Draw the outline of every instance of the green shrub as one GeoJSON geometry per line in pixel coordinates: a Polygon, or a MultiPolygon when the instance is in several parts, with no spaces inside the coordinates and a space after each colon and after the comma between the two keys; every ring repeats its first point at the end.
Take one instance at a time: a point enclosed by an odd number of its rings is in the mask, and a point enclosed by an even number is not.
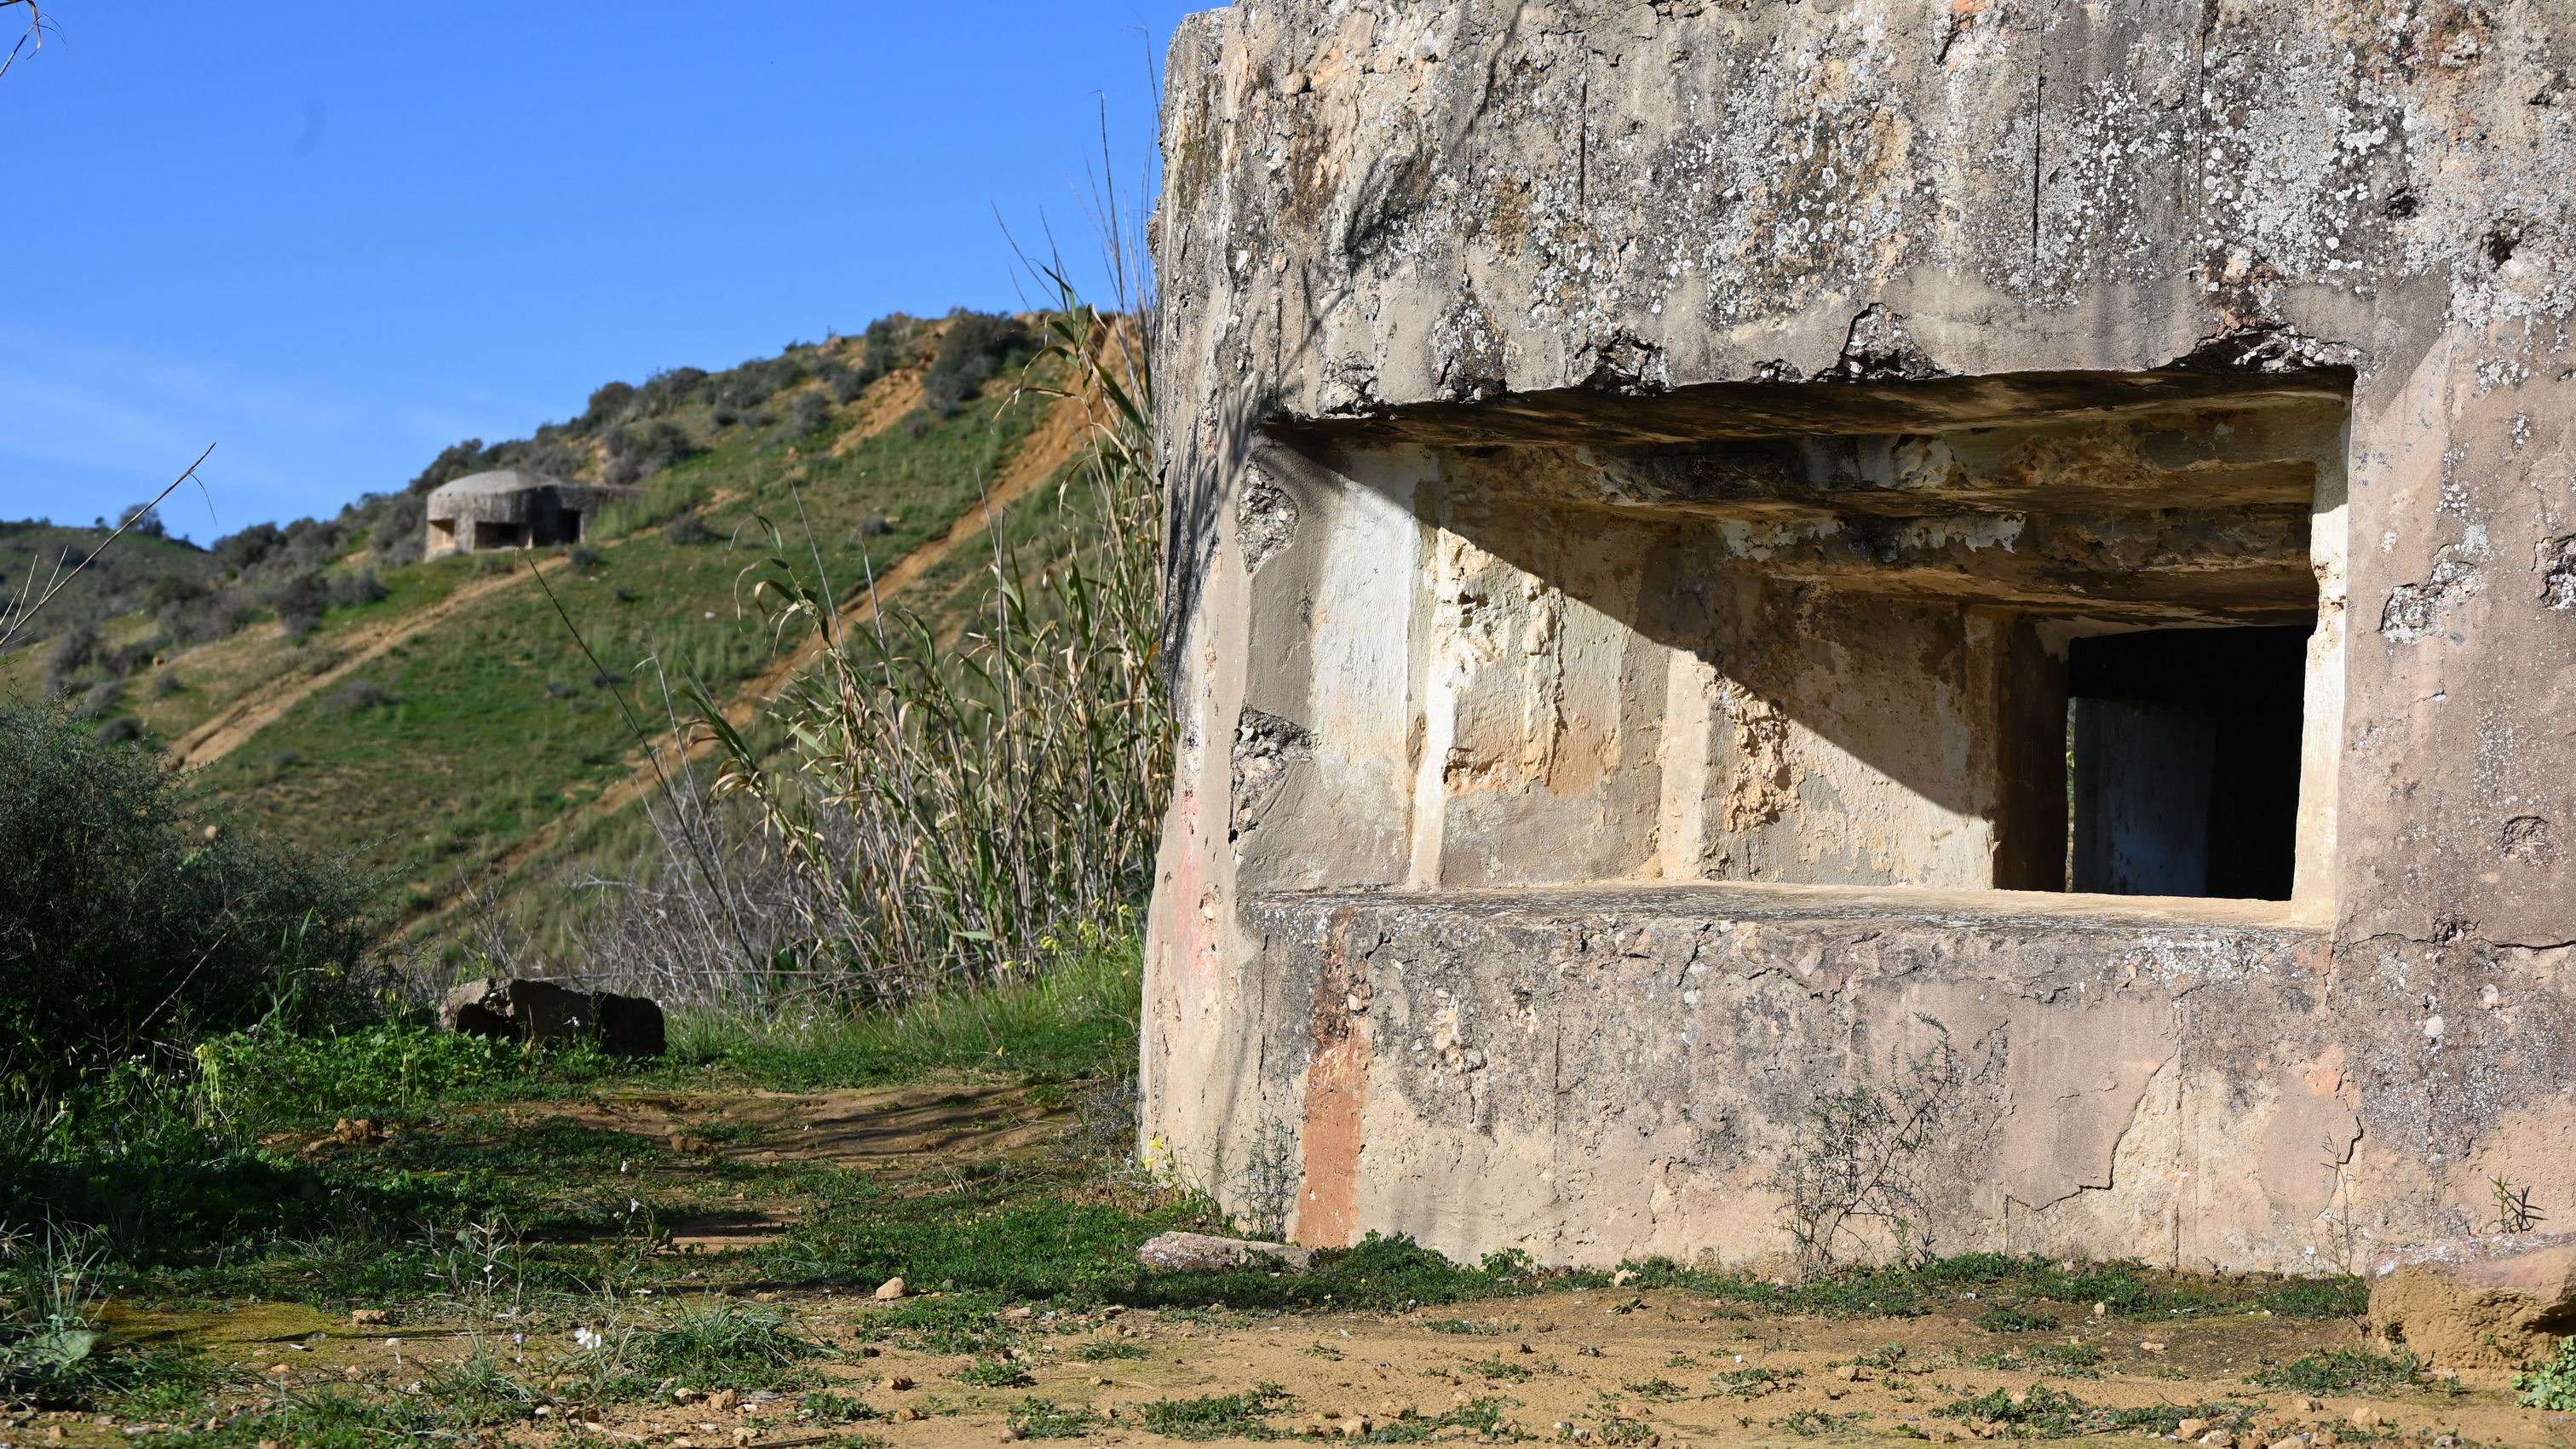
{"type": "Polygon", "coordinates": [[[1034,350],[1037,341],[1026,325],[1012,316],[961,311],[951,315],[923,384],[924,408],[937,417],[952,416],[979,393],[981,386],[1012,358],[1034,350]]]}
{"type": "Polygon", "coordinates": [[[2561,1339],[2556,1356],[2514,1376],[2512,1386],[2523,1406],[2558,1411],[2576,1411],[2576,1335],[2561,1339]]]}
{"type": "Polygon", "coordinates": [[[234,827],[195,830],[176,773],[156,755],[103,743],[57,706],[0,702],[0,884],[0,1106],[26,1107],[49,1099],[104,1064],[268,1020],[305,1025],[353,1019],[365,1010],[374,926],[363,913],[364,892],[346,873],[234,827]]]}

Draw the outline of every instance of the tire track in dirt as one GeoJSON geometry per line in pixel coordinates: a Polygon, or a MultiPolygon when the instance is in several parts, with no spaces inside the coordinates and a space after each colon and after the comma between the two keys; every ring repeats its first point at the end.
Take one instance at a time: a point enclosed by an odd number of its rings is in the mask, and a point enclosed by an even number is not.
{"type": "MultiPolygon", "coordinates": [[[[398,647],[491,597],[525,586],[532,575],[515,567],[509,573],[470,581],[424,609],[362,629],[343,642],[352,649],[321,671],[278,689],[259,689],[232,703],[181,736],[171,749],[183,768],[202,768],[228,755],[306,700],[398,647]]],[[[859,397],[857,417],[831,445],[835,457],[890,428],[920,404],[925,364],[914,363],[888,374],[859,397]]],[[[560,569],[566,560],[556,558],[537,565],[542,569],[560,569]]],[[[603,549],[615,548],[627,540],[614,538],[595,545],[603,549]]],[[[721,494],[706,504],[713,508],[726,501],[721,494]]]]}
{"type": "MultiPolygon", "coordinates": [[[[181,736],[171,750],[184,768],[202,768],[229,754],[310,697],[403,644],[486,599],[526,584],[529,574],[514,567],[509,573],[471,580],[425,608],[357,630],[345,643],[353,647],[327,668],[280,688],[257,688],[181,736]]],[[[566,560],[552,559],[537,567],[560,568],[566,560]]]]}
{"type": "MultiPolygon", "coordinates": [[[[911,587],[961,548],[984,539],[988,526],[1077,457],[1090,432],[1092,414],[1081,398],[1060,396],[1012,454],[994,485],[938,536],[913,547],[873,581],[852,591],[839,605],[838,625],[845,630],[874,619],[880,601],[911,587]]],[[[505,891],[508,878],[583,827],[623,810],[659,787],[658,760],[668,769],[666,748],[658,742],[621,778],[591,798],[550,818],[492,859],[484,875],[500,880],[495,892],[505,891]]],[[[778,698],[824,655],[822,640],[810,636],[737,688],[720,713],[737,730],[748,725],[761,707],[778,698]]],[[[456,905],[462,890],[444,891],[440,906],[415,920],[412,931],[444,917],[456,905]]],[[[687,758],[701,758],[713,747],[713,739],[700,735],[690,740],[687,758]]],[[[919,396],[919,378],[912,378],[912,396],[919,396]]],[[[899,411],[886,417],[881,427],[904,415],[899,411]]]]}

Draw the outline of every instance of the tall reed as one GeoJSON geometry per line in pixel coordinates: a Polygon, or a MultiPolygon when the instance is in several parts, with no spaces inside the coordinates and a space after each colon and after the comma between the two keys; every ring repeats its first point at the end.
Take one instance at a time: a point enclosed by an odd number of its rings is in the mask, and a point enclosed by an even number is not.
{"type": "Polygon", "coordinates": [[[949,985],[997,983],[1032,975],[1074,938],[1118,927],[1146,893],[1170,771],[1172,727],[1159,664],[1161,497],[1150,426],[1149,297],[1109,314],[1083,304],[1057,269],[1043,269],[1060,302],[1046,317],[1047,351],[1067,364],[1064,397],[1083,410],[1089,444],[1058,499],[1073,527],[1030,559],[996,519],[987,526],[992,556],[979,624],[952,640],[897,600],[879,599],[867,626],[850,628],[819,563],[800,568],[782,548],[752,568],[753,594],[781,641],[807,636],[822,643],[820,666],[776,706],[787,744],[772,756],[753,746],[702,689],[681,691],[719,748],[713,796],[746,802],[807,903],[793,974],[829,995],[871,1003],[907,1001],[949,985]]]}

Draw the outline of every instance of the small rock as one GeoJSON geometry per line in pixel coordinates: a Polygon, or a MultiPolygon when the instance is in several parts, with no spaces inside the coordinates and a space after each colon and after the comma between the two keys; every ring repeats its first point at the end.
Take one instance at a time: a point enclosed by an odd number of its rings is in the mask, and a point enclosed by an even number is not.
{"type": "Polygon", "coordinates": [[[389,1315],[386,1310],[375,1308],[359,1308],[351,1311],[350,1320],[353,1326],[379,1326],[389,1323],[389,1315]]]}
{"type": "Polygon", "coordinates": [[[1312,1250],[1282,1243],[1174,1231],[1161,1234],[1139,1247],[1138,1259],[1144,1266],[1172,1271],[1228,1271],[1253,1266],[1303,1272],[1311,1265],[1312,1250]]]}
{"type": "Polygon", "coordinates": [[[1863,1379],[1863,1373],[1859,1365],[1845,1364],[1835,1368],[1834,1373],[1835,1377],[1845,1382],[1857,1382],[1863,1379]]]}
{"type": "Polygon", "coordinates": [[[2356,1428],[2366,1430],[2376,1430],[2388,1424],[2386,1417],[2374,1407],[2366,1405],[2349,1414],[2349,1422],[2356,1428]]]}
{"type": "Polygon", "coordinates": [[[672,1401],[676,1404],[688,1404],[698,1397],[697,1393],[694,1389],[684,1386],[674,1388],[672,1395],[672,1401]]]}
{"type": "Polygon", "coordinates": [[[2292,1401],[2295,1407],[2302,1412],[2313,1413],[2321,1411],[2322,1405],[2318,1399],[2308,1396],[2299,1396],[2292,1401]]]}
{"type": "Polygon", "coordinates": [[[712,1411],[722,1413],[733,1409],[741,1402],[737,1391],[726,1389],[710,1395],[707,1401],[708,1408],[712,1411]]]}
{"type": "Polygon", "coordinates": [[[906,1296],[907,1286],[904,1279],[900,1275],[888,1279],[875,1290],[873,1295],[876,1300],[883,1301],[898,1300],[906,1296]]]}
{"type": "Polygon", "coordinates": [[[2186,1440],[2196,1439],[2211,1427],[2211,1422],[2208,1418],[2193,1417],[2181,1419],[2178,1423],[2176,1433],[2178,1438],[2186,1440]]]}
{"type": "Polygon", "coordinates": [[[2298,1435],[2292,1434],[2275,1441],[2268,1449],[2308,1449],[2308,1442],[2298,1435]]]}
{"type": "Polygon", "coordinates": [[[665,1020],[660,1005],[647,998],[578,990],[553,981],[528,978],[488,977],[464,983],[449,993],[440,1007],[440,1024],[449,1031],[521,1042],[567,1043],[587,1039],[612,1055],[661,1056],[665,1049],[665,1020]]]}
{"type": "Polygon", "coordinates": [[[916,1407],[908,1406],[897,1411],[895,1416],[899,1421],[908,1422],[918,1422],[925,1421],[928,1417],[926,1412],[916,1407]]]}
{"type": "Polygon", "coordinates": [[[1017,1322],[1029,1321],[1035,1317],[1035,1309],[1022,1305],[1005,1309],[999,1316],[1002,1320],[1017,1322]]]}
{"type": "Polygon", "coordinates": [[[1097,1387],[1111,1387],[1112,1381],[1109,1377],[1101,1375],[1095,1375],[1092,1380],[1092,1386],[1097,1387]]]}
{"type": "Polygon", "coordinates": [[[909,1376],[901,1375],[896,1375],[888,1380],[888,1387],[895,1391],[908,1391],[915,1387],[914,1381],[909,1376]]]}
{"type": "Polygon", "coordinates": [[[2139,1349],[2150,1352],[2165,1352],[2168,1347],[2167,1343],[2160,1341],[2141,1340],[2139,1344],[2139,1349]]]}
{"type": "Polygon", "coordinates": [[[1825,1385],[1824,1390],[1826,1396],[1829,1400],[1840,1401],[1849,1391],[1847,1386],[1839,1383],[1825,1385]]]}
{"type": "Polygon", "coordinates": [[[1614,1272],[1612,1276],[1612,1287],[1624,1287],[1638,1280],[1639,1274],[1634,1270],[1623,1268],[1614,1272]]]}
{"type": "Polygon", "coordinates": [[[1020,1430],[1010,1427],[1006,1427],[1001,1431],[1000,1438],[1004,1443],[1016,1442],[1024,1437],[1020,1430]]]}
{"type": "Polygon", "coordinates": [[[2206,1449],[2227,1449],[2234,1444],[2234,1436],[2224,1429],[2214,1429],[2201,1436],[2195,1441],[2206,1449]]]}
{"type": "Polygon", "coordinates": [[[2108,1310],[2107,1302],[2098,1301],[2091,1307],[2091,1314],[2095,1319],[2107,1318],[2108,1310]]]}

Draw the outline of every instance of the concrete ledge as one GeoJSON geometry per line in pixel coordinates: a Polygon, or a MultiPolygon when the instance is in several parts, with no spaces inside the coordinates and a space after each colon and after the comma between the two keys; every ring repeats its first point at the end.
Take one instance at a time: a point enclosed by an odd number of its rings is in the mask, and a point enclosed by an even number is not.
{"type": "Polygon", "coordinates": [[[2318,1216],[2332,1210],[2360,1123],[2340,1076],[2327,1071],[2326,938],[2269,903],[1753,886],[1268,894],[1242,902],[1257,1001],[1244,1002],[1262,1114],[1293,1123],[1298,1159],[1297,1240],[1333,1244],[1370,1229],[1407,1232],[1453,1255],[1517,1246],[1549,1262],[1604,1263],[1643,1253],[1750,1263],[1795,1252],[1802,1236],[1844,1258],[1904,1249],[2077,1252],[2229,1267],[2320,1270],[2318,1216]]]}

